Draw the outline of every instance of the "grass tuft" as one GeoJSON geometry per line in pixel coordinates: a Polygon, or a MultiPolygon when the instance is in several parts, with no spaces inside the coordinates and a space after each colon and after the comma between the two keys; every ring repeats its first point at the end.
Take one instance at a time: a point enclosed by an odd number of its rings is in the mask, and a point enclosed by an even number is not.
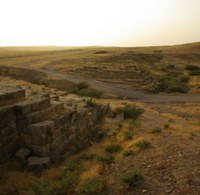
{"type": "Polygon", "coordinates": [[[146,140],[142,140],[144,141],[140,141],[136,143],[136,146],[140,148],[141,149],[147,149],[151,146],[151,142],[150,142],[146,140]]]}
{"type": "Polygon", "coordinates": [[[126,183],[131,188],[135,188],[139,186],[142,182],[144,179],[144,178],[141,173],[137,170],[132,170],[128,172],[123,175],[122,176],[121,178],[122,182],[126,183]]]}
{"type": "Polygon", "coordinates": [[[84,195],[91,195],[102,194],[103,192],[107,187],[107,179],[101,176],[97,177],[96,177],[85,181],[80,188],[79,193],[77,194],[84,195]]]}
{"type": "Polygon", "coordinates": [[[132,119],[136,120],[144,111],[143,109],[133,105],[129,105],[119,108],[117,108],[116,111],[118,113],[123,113],[126,120],[127,119],[132,119]]]}

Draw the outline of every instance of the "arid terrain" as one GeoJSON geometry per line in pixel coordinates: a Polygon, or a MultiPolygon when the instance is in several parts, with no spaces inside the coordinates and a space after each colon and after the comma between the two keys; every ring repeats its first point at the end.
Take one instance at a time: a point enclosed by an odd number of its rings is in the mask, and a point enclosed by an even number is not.
{"type": "Polygon", "coordinates": [[[71,99],[88,96],[94,98],[87,103],[92,107],[98,104],[105,105],[109,104],[110,108],[106,115],[98,126],[98,136],[85,147],[79,143],[73,145],[74,149],[72,153],[64,155],[62,160],[53,161],[47,169],[37,172],[27,170],[26,162],[14,156],[0,164],[0,194],[4,195],[13,194],[26,195],[61,194],[84,194],[88,195],[105,194],[115,195],[134,194],[146,194],[155,195],[162,194],[185,195],[200,195],[200,43],[194,43],[176,46],[130,48],[102,47],[15,47],[0,48],[0,83],[19,86],[26,90],[27,95],[49,93],[52,98],[64,99],[67,93],[71,99]]]}

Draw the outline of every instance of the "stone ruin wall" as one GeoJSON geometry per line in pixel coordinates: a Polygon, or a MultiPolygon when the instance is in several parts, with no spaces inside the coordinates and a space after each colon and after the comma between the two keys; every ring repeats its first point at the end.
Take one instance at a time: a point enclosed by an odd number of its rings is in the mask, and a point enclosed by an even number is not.
{"type": "Polygon", "coordinates": [[[83,106],[79,109],[66,106],[66,102],[52,101],[48,94],[29,98],[25,97],[25,90],[19,87],[8,88],[8,87],[1,84],[0,93],[0,161],[10,157],[20,148],[24,147],[30,149],[35,156],[49,156],[52,158],[59,158],[68,151],[73,150],[77,144],[84,145],[91,141],[89,140],[93,134],[99,118],[102,115],[104,115],[108,108],[108,106],[98,105],[89,109],[89,108],[83,106]]]}

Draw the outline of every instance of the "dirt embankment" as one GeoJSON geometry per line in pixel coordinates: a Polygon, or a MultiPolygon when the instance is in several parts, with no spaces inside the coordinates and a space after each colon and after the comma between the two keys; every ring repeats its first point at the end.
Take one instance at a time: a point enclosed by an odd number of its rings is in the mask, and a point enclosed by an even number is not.
{"type": "Polygon", "coordinates": [[[55,79],[51,78],[47,73],[37,70],[28,68],[15,67],[5,66],[0,66],[0,75],[3,76],[9,76],[15,79],[25,80],[26,81],[37,84],[45,85],[49,87],[55,88],[61,90],[69,90],[73,85],[74,84],[69,81],[60,79],[59,78],[55,79]]]}
{"type": "Polygon", "coordinates": [[[20,79],[39,84],[41,84],[61,90],[69,90],[73,87],[74,83],[78,83],[84,81],[88,82],[92,86],[98,89],[107,94],[112,94],[120,98],[134,99],[134,101],[149,102],[166,102],[164,103],[171,102],[196,102],[200,101],[200,94],[152,94],[146,93],[142,91],[136,90],[128,85],[122,84],[117,83],[117,84],[100,81],[96,79],[82,77],[82,76],[74,74],[59,73],[55,71],[51,70],[34,70],[36,69],[18,67],[0,66],[0,76],[10,76],[16,79],[20,79]]]}

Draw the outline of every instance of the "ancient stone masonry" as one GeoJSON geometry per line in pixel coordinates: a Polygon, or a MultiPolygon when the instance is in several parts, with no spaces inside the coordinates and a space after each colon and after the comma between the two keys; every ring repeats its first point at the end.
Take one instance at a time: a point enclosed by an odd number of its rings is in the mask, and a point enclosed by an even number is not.
{"type": "Polygon", "coordinates": [[[108,106],[102,105],[88,106],[86,99],[68,95],[62,96],[59,101],[52,101],[49,94],[40,94],[25,96],[25,90],[17,86],[11,86],[0,84],[0,161],[4,160],[12,155],[20,148],[27,148],[32,151],[32,156],[49,156],[52,158],[59,158],[68,151],[73,149],[77,144],[84,145],[89,142],[99,118],[104,115],[108,108],[108,106]]]}

